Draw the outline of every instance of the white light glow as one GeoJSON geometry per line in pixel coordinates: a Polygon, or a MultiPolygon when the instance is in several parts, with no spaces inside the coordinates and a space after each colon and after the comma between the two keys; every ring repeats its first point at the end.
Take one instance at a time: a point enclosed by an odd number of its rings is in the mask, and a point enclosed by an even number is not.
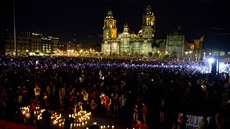
{"type": "Polygon", "coordinates": [[[210,64],[214,63],[215,59],[213,58],[209,58],[208,61],[210,64]]]}

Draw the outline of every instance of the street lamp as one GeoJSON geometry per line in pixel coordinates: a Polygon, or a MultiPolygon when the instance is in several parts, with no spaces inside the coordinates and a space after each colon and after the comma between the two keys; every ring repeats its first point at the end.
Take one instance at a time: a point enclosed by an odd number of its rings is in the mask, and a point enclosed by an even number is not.
{"type": "Polygon", "coordinates": [[[186,50],[185,54],[185,58],[187,61],[188,55],[187,57],[188,53],[186,50]]]}
{"type": "Polygon", "coordinates": [[[206,57],[206,52],[203,52],[203,59],[207,58],[206,57]]]}
{"type": "Polygon", "coordinates": [[[192,51],[189,51],[189,62],[191,57],[192,51]]]}

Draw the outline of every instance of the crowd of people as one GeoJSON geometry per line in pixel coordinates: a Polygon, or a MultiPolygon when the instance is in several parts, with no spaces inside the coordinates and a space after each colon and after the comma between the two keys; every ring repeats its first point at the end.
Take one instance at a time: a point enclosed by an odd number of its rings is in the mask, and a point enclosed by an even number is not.
{"type": "Polygon", "coordinates": [[[0,93],[1,99],[0,108],[0,119],[22,123],[19,108],[28,105],[37,105],[52,110],[63,112],[76,112],[80,110],[86,110],[96,114],[102,113],[110,117],[124,117],[129,120],[134,127],[139,127],[155,129],[162,128],[166,129],[179,127],[184,128],[185,118],[184,123],[178,124],[178,113],[189,114],[204,116],[219,117],[211,124],[213,124],[209,129],[221,127],[222,128],[230,128],[230,96],[229,77],[228,73],[220,73],[216,75],[209,73],[203,73],[196,69],[198,68],[205,70],[205,63],[172,61],[154,60],[142,60],[118,59],[86,58],[40,57],[0,57],[0,93]]]}

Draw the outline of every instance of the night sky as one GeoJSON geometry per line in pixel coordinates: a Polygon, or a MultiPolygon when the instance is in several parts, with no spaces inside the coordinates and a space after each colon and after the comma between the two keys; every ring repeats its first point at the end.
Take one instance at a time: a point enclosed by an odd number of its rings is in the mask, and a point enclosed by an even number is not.
{"type": "MultiPolygon", "coordinates": [[[[103,20],[108,10],[111,9],[115,18],[117,21],[118,32],[122,32],[123,25],[127,22],[130,28],[130,31],[136,33],[141,29],[142,15],[144,14],[146,5],[151,5],[156,19],[156,38],[166,37],[166,34],[174,32],[179,25],[182,31],[186,36],[188,41],[190,41],[194,38],[198,38],[203,34],[205,37],[204,48],[213,48],[230,51],[230,5],[228,0],[16,0],[16,18],[17,32],[21,32],[30,31],[43,33],[47,35],[51,35],[60,37],[62,41],[69,41],[75,39],[80,43],[100,43],[102,36],[103,20]]],[[[12,0],[0,0],[0,20],[0,31],[8,30],[13,31],[13,11],[12,0]]]]}

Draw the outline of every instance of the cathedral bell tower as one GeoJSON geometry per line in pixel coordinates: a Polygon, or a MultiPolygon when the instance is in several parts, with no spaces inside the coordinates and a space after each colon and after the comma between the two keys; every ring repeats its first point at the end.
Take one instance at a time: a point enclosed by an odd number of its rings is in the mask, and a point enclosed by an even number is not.
{"type": "Polygon", "coordinates": [[[155,17],[152,11],[152,8],[149,4],[146,8],[146,12],[143,16],[142,29],[142,37],[145,38],[150,38],[154,37],[155,29],[155,17]]]}
{"type": "Polygon", "coordinates": [[[129,33],[129,28],[127,23],[126,23],[123,28],[123,32],[125,33],[129,33]]]}
{"type": "Polygon", "coordinates": [[[104,20],[103,35],[103,40],[105,41],[109,40],[113,40],[117,38],[117,34],[116,21],[113,16],[111,9],[110,11],[108,11],[107,15],[104,20]]]}

